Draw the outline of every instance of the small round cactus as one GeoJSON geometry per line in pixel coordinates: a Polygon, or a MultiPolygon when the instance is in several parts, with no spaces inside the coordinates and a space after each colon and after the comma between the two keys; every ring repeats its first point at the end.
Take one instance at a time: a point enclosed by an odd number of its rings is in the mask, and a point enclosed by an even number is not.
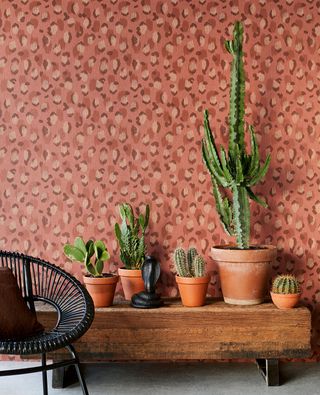
{"type": "Polygon", "coordinates": [[[272,287],[272,291],[273,293],[282,294],[298,294],[301,292],[299,283],[296,277],[292,275],[278,275],[273,281],[272,287]]]}
{"type": "Polygon", "coordinates": [[[181,277],[203,277],[205,274],[205,263],[204,259],[200,256],[195,248],[191,247],[186,253],[182,248],[177,248],[174,253],[174,261],[177,273],[181,277]]]}

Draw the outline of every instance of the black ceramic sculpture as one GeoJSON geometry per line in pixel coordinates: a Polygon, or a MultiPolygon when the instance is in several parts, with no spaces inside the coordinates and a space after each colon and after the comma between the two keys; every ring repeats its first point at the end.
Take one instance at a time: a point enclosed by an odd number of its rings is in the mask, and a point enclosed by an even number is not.
{"type": "Polygon", "coordinates": [[[147,255],[141,268],[142,272],[142,276],[145,286],[145,290],[132,296],[131,305],[136,308],[141,308],[145,309],[156,308],[162,306],[163,302],[160,297],[156,292],[156,284],[159,278],[160,274],[160,265],[154,257],[147,255]]]}

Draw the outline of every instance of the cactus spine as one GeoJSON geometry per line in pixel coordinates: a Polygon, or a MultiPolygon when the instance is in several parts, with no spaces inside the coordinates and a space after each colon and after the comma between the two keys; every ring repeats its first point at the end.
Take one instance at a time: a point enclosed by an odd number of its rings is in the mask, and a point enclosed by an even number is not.
{"type": "Polygon", "coordinates": [[[181,277],[203,277],[205,274],[205,263],[204,259],[200,256],[195,248],[191,247],[186,252],[181,248],[177,248],[174,253],[174,261],[177,273],[181,277]]]}
{"type": "Polygon", "coordinates": [[[278,275],[274,280],[272,286],[272,291],[273,293],[282,294],[297,294],[301,292],[300,286],[298,281],[296,277],[292,275],[278,275]]]}
{"type": "Polygon", "coordinates": [[[253,126],[249,126],[250,135],[251,153],[247,153],[245,143],[244,112],[245,78],[243,62],[243,27],[240,21],[234,24],[233,40],[224,42],[226,49],[233,57],[231,72],[230,95],[229,134],[229,144],[227,153],[222,146],[219,155],[209,122],[207,109],[204,113],[204,128],[205,136],[202,142],[202,154],[203,160],[210,173],[213,186],[213,192],[219,217],[224,229],[228,235],[236,236],[238,248],[248,249],[250,236],[250,212],[249,199],[253,200],[266,208],[266,203],[255,195],[250,188],[256,184],[266,175],[270,162],[270,155],[268,155],[264,164],[260,166],[260,157],[255,134],[253,126]],[[220,192],[221,187],[230,189],[233,196],[232,201],[220,192]]]}

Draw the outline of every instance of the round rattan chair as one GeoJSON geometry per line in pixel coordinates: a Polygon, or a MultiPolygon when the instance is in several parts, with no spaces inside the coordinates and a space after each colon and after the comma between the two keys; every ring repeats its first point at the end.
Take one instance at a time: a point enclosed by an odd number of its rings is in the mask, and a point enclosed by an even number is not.
{"type": "Polygon", "coordinates": [[[0,376],[14,375],[27,373],[42,372],[43,386],[43,394],[48,395],[47,371],[62,368],[73,365],[75,369],[84,395],[88,394],[86,383],[82,374],[79,359],[74,348],[71,343],[79,338],[89,329],[94,317],[94,306],[91,298],[87,291],[78,280],[58,267],[40,259],[14,252],[0,251],[0,267],[9,267],[13,273],[24,298],[31,310],[35,312],[35,302],[42,302],[47,303],[54,307],[57,313],[57,321],[54,328],[32,337],[20,341],[10,340],[0,341],[0,354],[26,355],[35,354],[41,354],[41,365],[34,367],[0,371],[0,376]],[[46,354],[65,347],[71,355],[70,359],[59,362],[47,364],[46,354]]]}

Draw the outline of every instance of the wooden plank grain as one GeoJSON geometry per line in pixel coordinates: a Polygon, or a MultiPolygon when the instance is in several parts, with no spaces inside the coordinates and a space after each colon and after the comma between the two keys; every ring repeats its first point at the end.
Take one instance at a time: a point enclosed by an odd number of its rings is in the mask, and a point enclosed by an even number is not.
{"type": "MultiPolygon", "coordinates": [[[[109,308],[97,309],[94,321],[89,331],[75,343],[82,360],[111,361],[138,360],[190,360],[234,358],[284,358],[307,357],[310,353],[310,336],[311,324],[310,313],[306,307],[299,307],[287,311],[278,310],[272,303],[266,303],[254,306],[236,306],[228,305],[221,301],[210,300],[206,306],[195,308],[185,308],[176,300],[169,300],[164,307],[153,310],[141,310],[131,308],[128,304],[122,303],[109,308]]],[[[47,326],[54,325],[56,318],[56,314],[43,308],[38,313],[39,320],[47,326]]]]}

